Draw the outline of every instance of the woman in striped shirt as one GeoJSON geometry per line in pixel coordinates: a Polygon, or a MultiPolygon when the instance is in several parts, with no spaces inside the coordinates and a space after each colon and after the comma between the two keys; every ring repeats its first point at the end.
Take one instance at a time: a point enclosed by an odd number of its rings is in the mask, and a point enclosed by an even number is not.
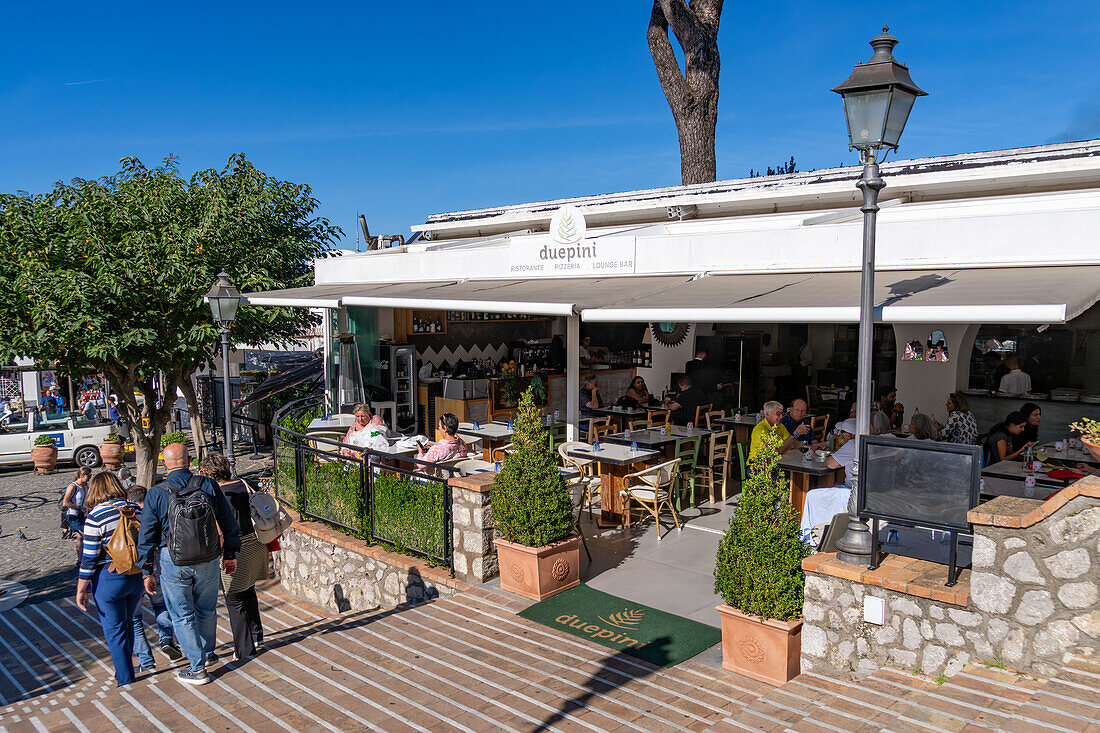
{"type": "Polygon", "coordinates": [[[126,575],[107,569],[111,561],[106,547],[119,521],[119,508],[129,505],[137,509],[137,505],[126,501],[126,493],[117,477],[109,471],[102,471],[92,478],[84,506],[86,513],[83,537],[83,551],[81,556],[75,602],[82,611],[86,611],[90,586],[105,637],[115,669],[116,679],[119,686],[134,682],[132,620],[144,592],[141,573],[126,575]]]}

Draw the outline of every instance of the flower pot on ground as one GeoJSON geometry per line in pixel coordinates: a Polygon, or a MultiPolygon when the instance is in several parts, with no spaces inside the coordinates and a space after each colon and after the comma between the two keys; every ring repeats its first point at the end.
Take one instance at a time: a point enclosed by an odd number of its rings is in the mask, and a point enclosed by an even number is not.
{"type": "Polygon", "coordinates": [[[58,452],[55,441],[51,436],[39,436],[35,441],[31,453],[32,458],[36,471],[40,473],[52,473],[55,471],[58,452]]]}
{"type": "Polygon", "coordinates": [[[1081,440],[1086,449],[1096,460],[1100,461],[1100,421],[1087,418],[1082,418],[1082,422],[1073,422],[1070,427],[1074,430],[1081,433],[1081,440]]]}
{"type": "Polygon", "coordinates": [[[789,500],[789,483],[777,469],[779,459],[776,444],[768,442],[748,462],[753,475],[744,483],[738,505],[718,549],[715,571],[715,591],[726,603],[720,606],[724,668],[770,684],[781,685],[799,674],[804,578],[801,563],[809,551],[799,538],[799,518],[789,500]]]}
{"type": "Polygon", "coordinates": [[[116,433],[112,432],[102,442],[100,448],[100,455],[105,467],[109,469],[117,469],[122,465],[124,456],[124,451],[122,439],[116,433]]]}
{"type": "Polygon", "coordinates": [[[579,538],[573,534],[574,524],[573,506],[567,487],[559,471],[536,407],[532,389],[528,388],[521,396],[514,418],[513,453],[506,455],[490,492],[491,513],[501,537],[495,541],[498,554],[502,589],[535,600],[542,600],[579,584],[579,538]]]}

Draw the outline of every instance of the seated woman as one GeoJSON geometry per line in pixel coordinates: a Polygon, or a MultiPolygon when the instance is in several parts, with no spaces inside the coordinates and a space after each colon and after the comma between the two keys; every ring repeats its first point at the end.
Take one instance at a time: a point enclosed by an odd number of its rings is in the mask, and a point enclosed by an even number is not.
{"type": "Polygon", "coordinates": [[[354,444],[353,437],[359,432],[368,427],[372,418],[372,411],[369,405],[362,403],[357,403],[353,410],[355,421],[348,429],[342,441],[346,443],[354,444]]]}
{"type": "Polygon", "coordinates": [[[1007,415],[1004,421],[993,428],[987,436],[984,442],[985,465],[989,466],[997,462],[1016,459],[1030,444],[1026,443],[1016,449],[1012,448],[1013,437],[1019,435],[1024,431],[1027,419],[1021,412],[1013,411],[1007,415]]]}
{"type": "Polygon", "coordinates": [[[1019,411],[1025,419],[1025,423],[1024,430],[1019,434],[1013,436],[1012,445],[1013,450],[1025,447],[1027,443],[1037,443],[1039,427],[1041,423],[1041,410],[1040,406],[1034,403],[1028,402],[1021,406],[1019,411]]]}
{"type": "Polygon", "coordinates": [[[624,397],[632,399],[639,405],[646,405],[656,401],[655,400],[647,387],[644,379],[640,376],[636,376],[632,381],[625,393],[624,397]]]}
{"type": "Polygon", "coordinates": [[[871,414],[870,421],[870,431],[871,435],[882,435],[892,433],[892,426],[889,417],[880,410],[876,410],[871,414]]]}
{"type": "Polygon", "coordinates": [[[458,418],[452,413],[445,413],[438,419],[437,428],[443,437],[435,444],[425,449],[421,443],[421,450],[417,453],[416,458],[427,462],[436,463],[453,458],[465,457],[467,453],[467,448],[465,443],[457,437],[459,422],[458,418]]]}
{"type": "Polygon", "coordinates": [[[921,413],[914,413],[909,424],[910,437],[920,440],[935,440],[938,434],[933,421],[927,414],[921,413]]]}
{"type": "Polygon", "coordinates": [[[952,443],[968,445],[976,444],[978,431],[975,417],[969,410],[968,403],[965,396],[958,392],[953,392],[948,397],[945,406],[948,412],[947,425],[936,424],[940,439],[952,443]]]}

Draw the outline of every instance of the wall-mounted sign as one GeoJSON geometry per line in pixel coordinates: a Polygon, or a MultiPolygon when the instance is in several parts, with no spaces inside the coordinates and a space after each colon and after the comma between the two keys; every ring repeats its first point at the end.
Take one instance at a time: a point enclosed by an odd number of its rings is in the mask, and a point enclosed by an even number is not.
{"type": "Polygon", "coordinates": [[[528,242],[514,243],[510,250],[509,273],[516,275],[568,276],[634,273],[635,238],[631,236],[587,238],[587,228],[583,214],[573,206],[563,206],[556,211],[550,222],[549,239],[540,244],[528,242]]]}

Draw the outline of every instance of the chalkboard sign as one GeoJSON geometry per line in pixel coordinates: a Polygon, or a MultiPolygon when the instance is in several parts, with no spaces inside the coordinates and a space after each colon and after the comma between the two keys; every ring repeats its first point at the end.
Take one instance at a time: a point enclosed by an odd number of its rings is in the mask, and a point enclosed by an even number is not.
{"type": "Polygon", "coordinates": [[[978,503],[981,463],[981,447],[927,440],[903,439],[890,436],[860,436],[859,441],[858,512],[861,516],[908,523],[931,528],[969,532],[971,528],[965,514],[978,503]]]}

